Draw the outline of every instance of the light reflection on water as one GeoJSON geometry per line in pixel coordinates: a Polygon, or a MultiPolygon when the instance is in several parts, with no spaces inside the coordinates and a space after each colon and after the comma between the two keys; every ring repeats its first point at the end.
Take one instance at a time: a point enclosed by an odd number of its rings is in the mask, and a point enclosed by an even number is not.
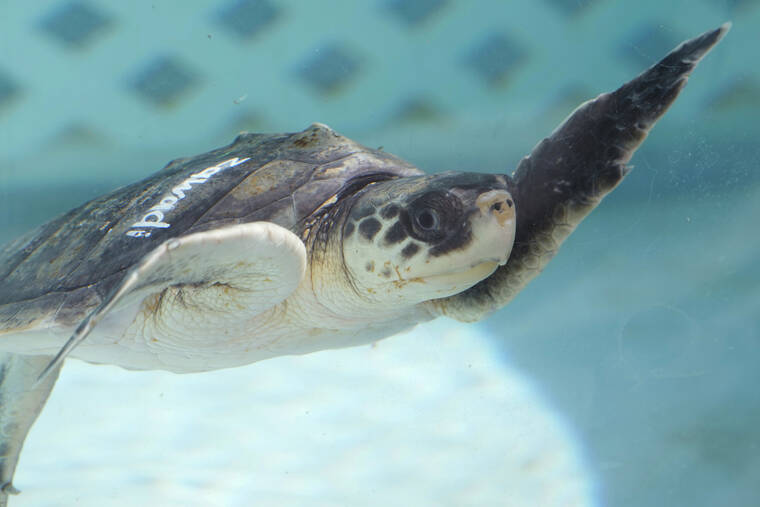
{"type": "Polygon", "coordinates": [[[45,410],[31,433],[15,483],[23,492],[15,505],[65,504],[90,505],[135,505],[141,503],[181,505],[243,505],[252,498],[264,505],[431,505],[594,506],[595,481],[584,460],[581,446],[559,413],[548,406],[523,375],[498,358],[494,339],[481,328],[437,321],[377,345],[269,360],[243,368],[195,375],[176,375],[157,372],[133,372],[69,361],[45,410]]]}

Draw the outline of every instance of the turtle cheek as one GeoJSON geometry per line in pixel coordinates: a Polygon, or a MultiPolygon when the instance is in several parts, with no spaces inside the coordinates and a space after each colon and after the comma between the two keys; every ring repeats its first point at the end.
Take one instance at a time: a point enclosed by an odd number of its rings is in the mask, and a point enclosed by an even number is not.
{"type": "Polygon", "coordinates": [[[377,290],[379,285],[378,275],[383,272],[386,261],[383,257],[384,249],[377,245],[378,236],[383,233],[378,228],[379,222],[371,217],[365,217],[357,221],[349,220],[343,228],[342,249],[344,266],[355,288],[361,297],[370,297],[377,290]]]}

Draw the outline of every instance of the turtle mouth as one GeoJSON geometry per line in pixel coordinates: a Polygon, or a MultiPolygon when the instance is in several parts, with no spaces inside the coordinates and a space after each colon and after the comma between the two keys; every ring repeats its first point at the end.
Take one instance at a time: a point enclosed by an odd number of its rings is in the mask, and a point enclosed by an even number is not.
{"type": "Polygon", "coordinates": [[[460,276],[466,276],[470,274],[475,274],[482,271],[486,271],[490,270],[489,275],[500,266],[506,264],[507,259],[503,257],[493,257],[480,260],[472,263],[468,266],[462,269],[453,269],[433,276],[443,278],[450,277],[452,278],[460,276]]]}
{"type": "Polygon", "coordinates": [[[489,259],[474,263],[465,269],[453,270],[422,278],[418,281],[442,287],[441,292],[448,294],[454,292],[459,292],[469,288],[491,275],[501,265],[500,260],[489,259]]]}
{"type": "Polygon", "coordinates": [[[459,274],[467,275],[485,271],[489,271],[488,275],[500,265],[502,265],[502,261],[499,259],[487,259],[471,264],[467,269],[456,271],[452,271],[448,273],[442,274],[442,276],[446,276],[453,277],[459,274]]]}

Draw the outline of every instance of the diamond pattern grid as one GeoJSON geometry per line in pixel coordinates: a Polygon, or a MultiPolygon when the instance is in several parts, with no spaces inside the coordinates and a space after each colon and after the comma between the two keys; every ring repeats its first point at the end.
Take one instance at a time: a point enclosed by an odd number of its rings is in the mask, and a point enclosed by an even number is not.
{"type": "Polygon", "coordinates": [[[754,6],[760,5],[760,0],[719,0],[715,2],[720,4],[725,5],[727,9],[731,11],[738,10],[742,10],[746,8],[750,8],[754,6]]]}
{"type": "Polygon", "coordinates": [[[218,20],[222,25],[226,27],[243,39],[251,39],[265,29],[274,23],[281,16],[281,9],[271,2],[267,0],[238,0],[222,7],[218,14],[218,20]]]}
{"type": "Polygon", "coordinates": [[[500,84],[505,81],[509,73],[513,72],[516,68],[526,57],[526,52],[516,41],[504,34],[498,33],[492,33],[479,43],[470,51],[465,60],[466,64],[471,68],[483,79],[490,84],[495,85],[500,84]]]}
{"type": "Polygon", "coordinates": [[[593,4],[598,3],[600,0],[545,0],[549,3],[561,11],[564,15],[574,15],[584,11],[593,4]]]}
{"type": "Polygon", "coordinates": [[[360,66],[359,59],[346,49],[337,44],[325,45],[322,49],[316,50],[314,54],[308,57],[299,67],[297,71],[298,76],[306,83],[319,92],[327,94],[334,93],[343,87],[358,74],[360,66]]]}
{"type": "Polygon", "coordinates": [[[112,24],[111,19],[101,11],[88,3],[77,1],[62,4],[52,11],[41,20],[40,27],[44,32],[65,47],[69,48],[80,49],[92,43],[98,34],[102,32],[112,24]]]}
{"type": "Polygon", "coordinates": [[[401,123],[433,123],[437,121],[443,121],[445,117],[445,113],[440,106],[428,97],[424,95],[416,95],[407,98],[402,102],[394,118],[395,121],[401,123]]]}
{"type": "Polygon", "coordinates": [[[20,88],[12,78],[0,70],[0,108],[2,108],[11,102],[20,92],[20,88]]]}
{"type": "Polygon", "coordinates": [[[734,78],[725,86],[716,93],[715,93],[710,105],[715,109],[720,110],[729,110],[733,109],[737,110],[749,108],[751,110],[760,110],[760,82],[754,79],[742,78],[734,78]]]}
{"type": "Polygon", "coordinates": [[[161,106],[170,106],[175,104],[181,96],[185,94],[198,83],[199,79],[198,75],[179,60],[173,57],[165,56],[155,59],[138,72],[132,86],[139,96],[151,103],[161,106]]]}
{"type": "MultiPolygon", "coordinates": [[[[701,0],[703,20],[675,22],[671,10],[654,0],[644,0],[639,8],[602,0],[523,0],[512,5],[496,0],[479,0],[464,4],[447,0],[379,0],[363,3],[340,0],[330,13],[315,4],[290,0],[221,0],[168,4],[139,0],[119,6],[100,0],[46,0],[38,13],[11,2],[0,17],[17,27],[33,26],[1,41],[17,47],[36,47],[32,39],[43,38],[71,51],[49,55],[63,66],[70,57],[84,73],[97,74],[102,82],[94,98],[108,104],[107,117],[125,117],[120,94],[138,95],[147,107],[180,109],[184,116],[196,114],[212,119],[213,129],[227,131],[231,121],[264,130],[286,128],[292,123],[320,120],[339,125],[356,125],[366,120],[355,104],[366,91],[381,120],[362,128],[386,128],[388,119],[395,124],[418,125],[432,121],[457,121],[465,103],[488,109],[489,101],[503,105],[502,85],[509,83],[511,92],[529,96],[530,70],[551,68],[558,52],[549,52],[569,36],[586,61],[598,62],[598,68],[640,70],[697,30],[711,26],[716,15],[742,14],[728,40],[740,40],[742,24],[760,15],[760,0],[701,0]],[[517,14],[536,27],[549,18],[557,33],[527,32],[508,28],[517,14]],[[223,82],[240,84],[204,89],[201,102],[185,99],[205,81],[206,73],[224,77],[223,82]],[[207,42],[204,24],[215,24],[234,37],[228,41],[207,42]],[[99,43],[108,34],[110,63],[106,63],[95,53],[75,51],[99,43]],[[256,118],[237,121],[242,107],[233,100],[248,91],[251,97],[245,105],[256,118]],[[593,45],[583,46],[583,30],[600,28],[593,45]],[[418,90],[434,89],[439,100],[422,100],[418,90]],[[490,86],[475,90],[468,79],[473,76],[490,86]],[[340,27],[340,40],[324,34],[340,27]],[[336,99],[352,107],[334,108],[336,99]],[[219,100],[210,105],[207,99],[215,93],[219,100]],[[421,63],[425,71],[414,78],[421,63]],[[614,22],[614,31],[602,28],[614,22]],[[315,93],[297,93],[298,87],[315,93]],[[259,79],[263,68],[268,78],[259,79]]],[[[18,126],[17,109],[6,105],[22,103],[34,111],[38,104],[49,104],[52,91],[37,85],[51,78],[45,54],[38,60],[9,52],[0,72],[0,131],[11,132],[5,153],[9,156],[80,119],[97,131],[99,118],[86,119],[88,98],[73,97],[48,124],[49,132],[23,132],[18,126]]],[[[718,107],[723,115],[746,110],[723,105],[747,102],[756,103],[758,69],[743,67],[739,76],[733,63],[711,93],[685,95],[681,102],[692,100],[688,108],[718,107]]],[[[535,96],[536,116],[548,109],[572,107],[576,93],[567,94],[558,86],[543,86],[535,96]]],[[[589,72],[565,72],[569,82],[592,94],[598,91],[589,72]]],[[[80,77],[63,73],[54,78],[63,87],[75,88],[80,77]]],[[[129,139],[130,129],[108,126],[111,138],[129,139]]],[[[164,115],[165,131],[178,132],[177,116],[164,115]]]]}
{"type": "Polygon", "coordinates": [[[386,5],[393,15],[408,25],[413,26],[419,25],[441,10],[448,2],[447,0],[389,0],[386,5]]]}

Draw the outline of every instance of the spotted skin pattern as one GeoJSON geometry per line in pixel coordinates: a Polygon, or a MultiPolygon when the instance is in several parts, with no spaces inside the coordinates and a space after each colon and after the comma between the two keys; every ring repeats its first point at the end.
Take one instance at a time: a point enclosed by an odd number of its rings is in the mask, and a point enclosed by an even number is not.
{"type": "Polygon", "coordinates": [[[361,241],[376,248],[377,252],[383,252],[383,256],[379,259],[366,262],[365,269],[368,273],[375,273],[380,278],[388,280],[395,275],[399,281],[404,280],[403,274],[397,264],[394,265],[393,259],[400,259],[408,261],[427,250],[428,246],[422,242],[409,237],[399,219],[399,211],[405,204],[398,202],[388,204],[380,209],[367,206],[354,210],[345,224],[344,233],[344,241],[350,238],[358,229],[361,241]],[[381,267],[376,272],[376,265],[381,267]]]}

